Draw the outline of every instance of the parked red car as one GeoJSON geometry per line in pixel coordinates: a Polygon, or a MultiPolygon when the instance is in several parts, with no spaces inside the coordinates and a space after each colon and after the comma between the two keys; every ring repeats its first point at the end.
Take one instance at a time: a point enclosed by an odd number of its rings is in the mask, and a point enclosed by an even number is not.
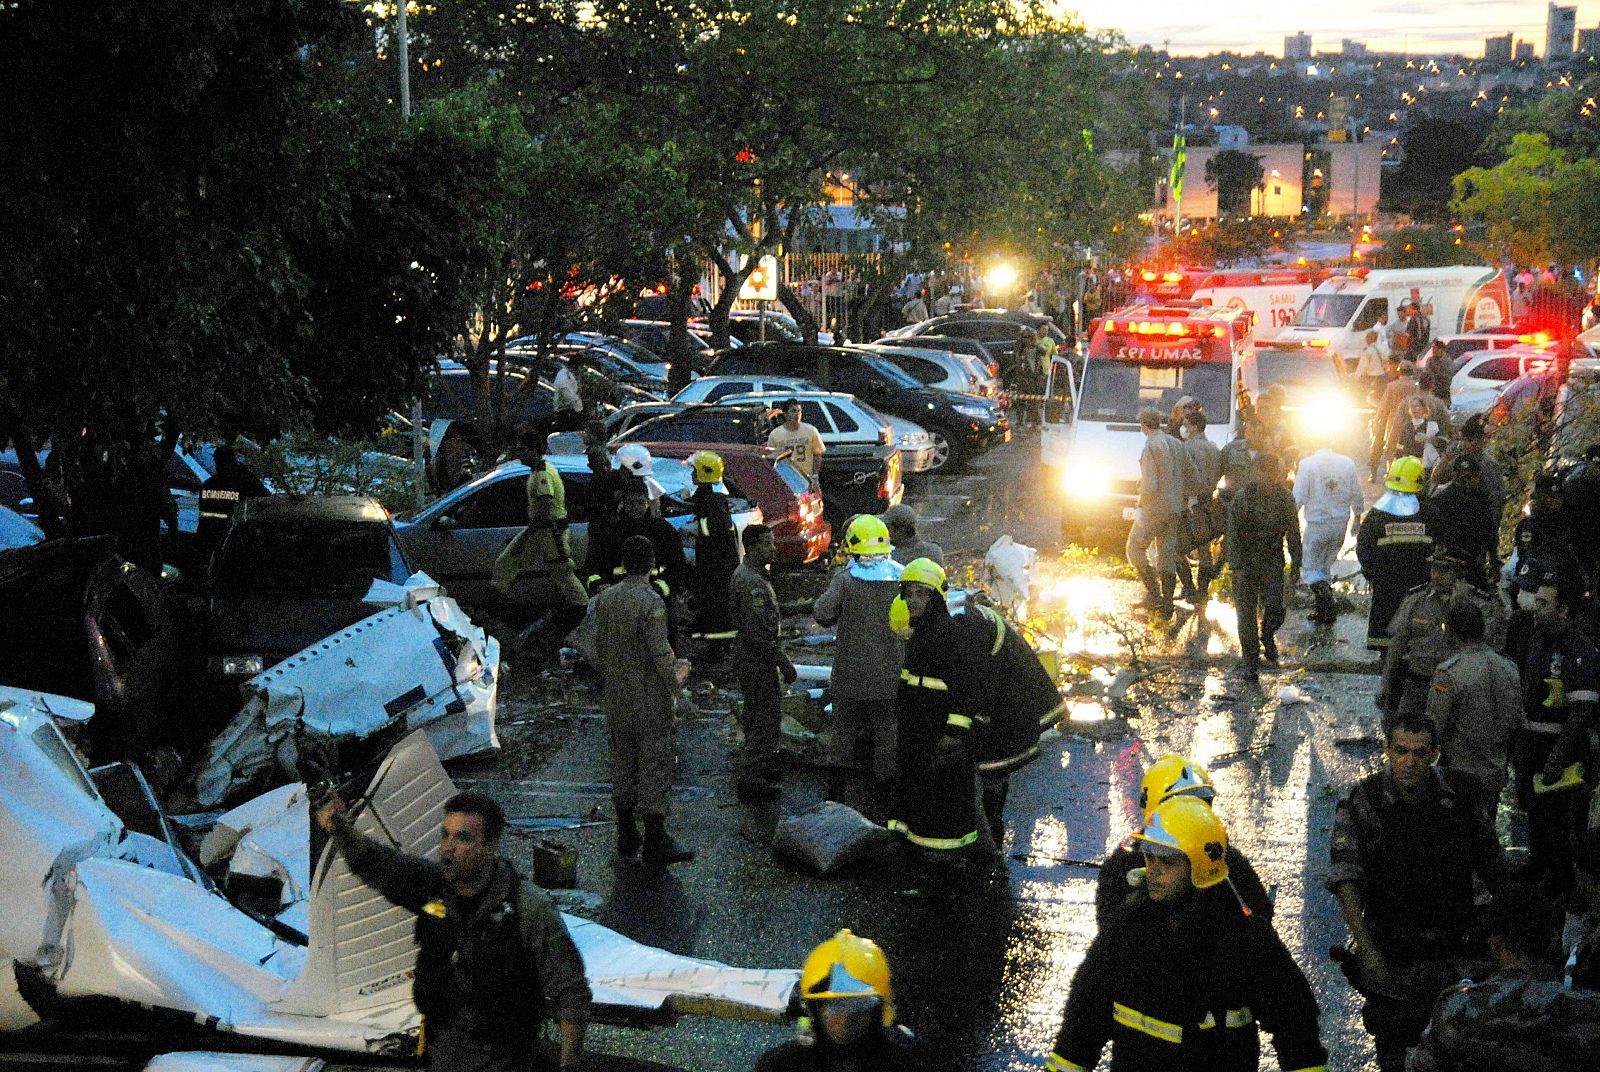
{"type": "Polygon", "coordinates": [[[725,466],[724,481],[730,493],[761,508],[764,520],[774,533],[779,562],[800,565],[815,561],[827,554],[832,538],[831,524],[824,518],[822,496],[789,461],[766,458],[762,447],[722,443],[644,442],[653,456],[685,460],[700,449],[710,450],[722,457],[725,466]]]}

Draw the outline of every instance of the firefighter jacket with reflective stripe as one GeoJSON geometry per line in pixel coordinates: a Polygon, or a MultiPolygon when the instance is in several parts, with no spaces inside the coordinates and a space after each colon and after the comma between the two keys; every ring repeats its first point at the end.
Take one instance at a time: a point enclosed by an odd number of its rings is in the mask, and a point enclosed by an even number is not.
{"type": "Polygon", "coordinates": [[[965,626],[949,614],[943,599],[934,594],[922,616],[913,623],[914,632],[905,649],[905,662],[896,699],[897,745],[896,814],[889,825],[920,847],[938,850],[960,849],[976,840],[974,769],[970,746],[976,695],[973,689],[983,671],[965,626]]]}
{"type": "Polygon", "coordinates": [[[1072,983],[1063,1023],[1048,1067],[1060,1070],[1094,1069],[1106,1041],[1112,1042],[1112,1072],[1255,1072],[1259,1064],[1259,1027],[1270,1033],[1282,1070],[1323,1069],[1327,1058],[1318,1036],[1318,1009],[1309,985],[1268,922],[1244,915],[1232,891],[1224,884],[1205,890],[1193,890],[1167,905],[1139,897],[1114,914],[1091,946],[1072,983]]]}
{"type": "Polygon", "coordinates": [[[695,635],[708,639],[731,640],[735,630],[729,619],[728,585],[739,562],[738,535],[727,495],[715,491],[713,485],[698,486],[691,499],[695,514],[695,559],[692,586],[695,602],[695,635]]]}
{"type": "Polygon", "coordinates": [[[1016,768],[1037,756],[1039,735],[1058,719],[1063,706],[1056,684],[1026,640],[993,608],[971,605],[955,619],[964,631],[977,667],[970,691],[972,708],[974,755],[981,768],[1016,768]]]}
{"type": "Polygon", "coordinates": [[[1388,647],[1387,628],[1406,595],[1430,579],[1430,567],[1427,560],[1434,548],[1435,511],[1432,502],[1423,500],[1414,514],[1393,513],[1375,506],[1367,513],[1358,532],[1357,557],[1371,588],[1367,646],[1377,651],[1388,647]]]}

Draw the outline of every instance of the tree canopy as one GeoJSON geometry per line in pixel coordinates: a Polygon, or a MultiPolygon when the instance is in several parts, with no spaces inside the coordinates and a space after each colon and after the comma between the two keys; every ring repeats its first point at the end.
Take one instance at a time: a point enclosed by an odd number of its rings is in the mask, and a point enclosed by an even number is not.
{"type": "Polygon", "coordinates": [[[1600,159],[1553,147],[1547,134],[1525,133],[1514,136],[1505,160],[1492,168],[1475,167],[1455,177],[1453,209],[1466,217],[1484,222],[1489,244],[1510,258],[1523,263],[1579,263],[1600,256],[1600,222],[1592,208],[1600,202],[1600,159]]]}

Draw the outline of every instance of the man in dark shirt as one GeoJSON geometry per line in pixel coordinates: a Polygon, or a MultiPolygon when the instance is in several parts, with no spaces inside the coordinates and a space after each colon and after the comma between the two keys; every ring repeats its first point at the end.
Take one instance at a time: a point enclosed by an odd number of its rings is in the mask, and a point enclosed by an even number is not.
{"type": "Polygon", "coordinates": [[[559,1069],[576,1069],[582,1057],[587,1012],[591,999],[582,959],[549,895],[522,877],[497,853],[505,816],[493,799],[471,792],[457,794],[445,803],[438,863],[406,854],[355,831],[336,793],[317,808],[317,822],[329,833],[358,877],[395,904],[417,914],[416,937],[419,948],[412,995],[424,1018],[430,1067],[438,1072],[520,1072],[553,1067],[537,1046],[540,1026],[548,1017],[559,1021],[561,1034],[559,1069]]]}
{"type": "Polygon", "coordinates": [[[1337,806],[1327,886],[1336,896],[1353,942],[1350,951],[1338,951],[1355,987],[1367,998],[1362,1020],[1373,1039],[1381,1072],[1403,1071],[1407,1047],[1415,1044],[1428,1020],[1431,1001],[1437,990],[1462,976],[1461,958],[1472,952],[1468,937],[1473,927],[1474,875],[1493,889],[1501,882],[1501,850],[1479,797],[1478,783],[1468,775],[1433,765],[1439,754],[1435,729],[1424,713],[1397,718],[1386,731],[1385,768],[1355,784],[1337,806]]]}
{"type": "Polygon", "coordinates": [[[771,529],[760,524],[748,526],[741,536],[745,557],[730,579],[728,594],[729,618],[738,634],[732,649],[742,695],[741,723],[744,734],[744,751],[735,791],[744,800],[772,800],[778,796],[778,753],[781,715],[782,685],[795,681],[798,673],[780,646],[781,611],[766,570],[777,557],[771,529]]]}
{"type": "Polygon", "coordinates": [[[1224,546],[1225,558],[1233,572],[1241,657],[1240,667],[1245,677],[1256,678],[1261,658],[1275,666],[1279,658],[1274,635],[1285,619],[1284,590],[1285,550],[1294,574],[1298,577],[1302,553],[1300,530],[1293,496],[1285,485],[1283,465],[1278,456],[1267,451],[1256,455],[1254,479],[1230,500],[1224,546]]]}

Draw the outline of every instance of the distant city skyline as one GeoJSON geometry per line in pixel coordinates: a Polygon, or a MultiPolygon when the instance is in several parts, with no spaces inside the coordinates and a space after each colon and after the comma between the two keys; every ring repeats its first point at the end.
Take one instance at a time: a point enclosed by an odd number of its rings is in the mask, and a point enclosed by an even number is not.
{"type": "MultiPolygon", "coordinates": [[[[1544,56],[1547,4],[1538,0],[1435,0],[1406,4],[1390,0],[1355,0],[1319,9],[1294,9],[1264,0],[1157,0],[1140,7],[1108,0],[1057,0],[1062,11],[1074,11],[1090,29],[1116,29],[1133,46],[1167,47],[1173,54],[1198,55],[1221,51],[1282,55],[1284,37],[1302,31],[1312,36],[1314,51],[1337,51],[1345,38],[1364,43],[1370,51],[1482,56],[1485,37],[1507,33],[1533,44],[1535,55],[1544,56]]],[[[1578,3],[1577,27],[1586,29],[1600,23],[1600,2],[1578,3]]]]}

